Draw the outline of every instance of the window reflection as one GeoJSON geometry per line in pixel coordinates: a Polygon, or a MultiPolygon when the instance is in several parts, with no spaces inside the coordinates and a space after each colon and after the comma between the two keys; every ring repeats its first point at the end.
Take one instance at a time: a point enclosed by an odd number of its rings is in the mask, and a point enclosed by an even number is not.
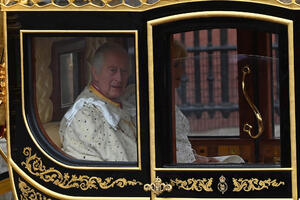
{"type": "MultiPolygon", "coordinates": [[[[78,82],[78,80],[74,79],[74,75],[73,77],[74,72],[73,55],[72,53],[68,53],[66,54],[62,54],[60,57],[60,74],[61,74],[60,78],[61,86],[61,107],[64,108],[64,107],[68,107],[73,104],[74,98],[74,82],[78,82]]],[[[79,67],[77,66],[76,66],[77,68],[79,67]]],[[[75,78],[77,77],[76,75],[75,78]]]]}
{"type": "Polygon", "coordinates": [[[207,29],[173,34],[170,41],[172,83],[174,103],[174,112],[176,128],[176,141],[177,163],[197,162],[198,155],[203,156],[199,163],[208,163],[212,157],[218,159],[211,162],[226,163],[260,163],[264,164],[271,163],[280,163],[280,146],[279,79],[278,38],[278,34],[269,34],[272,42],[272,47],[267,56],[243,55],[238,54],[237,45],[237,29],[207,29]],[[246,92],[249,93],[252,104],[257,106],[263,119],[264,130],[258,140],[248,135],[243,128],[246,123],[252,126],[251,132],[252,136],[258,133],[258,125],[254,111],[246,100],[241,87],[242,79],[241,68],[246,65],[251,65],[252,74],[245,78],[246,92]],[[175,43],[179,44],[181,50],[176,50],[175,43]],[[264,93],[261,89],[268,91],[264,93]],[[265,87],[260,87],[260,83],[265,87]],[[271,106],[262,106],[267,104],[271,106]]]}
{"type": "Polygon", "coordinates": [[[36,80],[38,80],[38,84],[36,84],[36,100],[41,128],[54,145],[65,153],[75,159],[95,161],[112,161],[137,162],[137,143],[136,118],[135,67],[135,40],[133,36],[124,37],[36,37],[32,40],[36,50],[34,53],[36,58],[36,80]],[[50,60],[46,56],[49,51],[53,53],[50,61],[50,65],[41,61],[50,60]],[[42,112],[47,109],[48,113],[42,112]],[[49,102],[46,104],[41,104],[44,102],[49,102]],[[124,94],[130,91],[130,94],[124,94]],[[131,98],[125,98],[126,95],[131,98]],[[52,83],[52,87],[48,86],[52,83]]]}

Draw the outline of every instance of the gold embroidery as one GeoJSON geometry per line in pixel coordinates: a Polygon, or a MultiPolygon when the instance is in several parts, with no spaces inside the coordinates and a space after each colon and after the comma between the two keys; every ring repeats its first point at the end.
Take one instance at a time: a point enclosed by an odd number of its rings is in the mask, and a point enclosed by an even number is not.
{"type": "Polygon", "coordinates": [[[20,180],[20,178],[19,177],[19,182],[18,186],[22,194],[20,194],[20,199],[23,200],[51,200],[51,198],[48,198],[42,195],[41,193],[37,192],[26,184],[25,182],[20,180]]]}
{"type": "Polygon", "coordinates": [[[65,189],[72,188],[79,188],[82,190],[97,189],[99,188],[104,189],[108,189],[116,186],[122,188],[129,186],[142,185],[142,182],[135,180],[136,179],[131,180],[127,180],[124,178],[119,178],[115,180],[111,177],[104,178],[94,177],[96,176],[90,177],[86,175],[69,175],[69,173],[62,173],[56,169],[52,168],[47,169],[45,165],[43,165],[42,159],[35,154],[33,156],[31,152],[32,151],[30,147],[26,147],[23,151],[23,155],[27,156],[26,161],[21,163],[31,174],[36,176],[46,182],[52,182],[53,184],[65,189]]]}
{"type": "Polygon", "coordinates": [[[190,191],[190,190],[194,190],[199,192],[203,190],[207,192],[211,192],[214,190],[210,187],[212,186],[213,178],[205,179],[207,178],[199,179],[190,178],[186,180],[180,180],[176,178],[175,180],[170,180],[172,186],[176,186],[175,185],[179,188],[177,189],[182,189],[190,191]]]}
{"type": "Polygon", "coordinates": [[[235,192],[239,192],[242,190],[244,190],[246,192],[257,190],[269,189],[270,186],[274,187],[278,187],[281,185],[285,185],[285,183],[281,181],[278,184],[276,179],[272,180],[270,178],[266,180],[260,180],[256,178],[246,179],[240,178],[238,179],[232,178],[235,188],[232,190],[235,192]]]}

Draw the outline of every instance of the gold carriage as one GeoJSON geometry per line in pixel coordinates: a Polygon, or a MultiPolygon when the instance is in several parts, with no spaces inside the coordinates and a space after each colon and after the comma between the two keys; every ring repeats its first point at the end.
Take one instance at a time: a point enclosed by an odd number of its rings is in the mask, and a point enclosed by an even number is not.
{"type": "Polygon", "coordinates": [[[15,199],[137,199],[194,199],[251,198],[262,199],[266,198],[297,199],[299,195],[297,147],[300,141],[297,135],[297,100],[300,95],[297,91],[300,57],[300,1],[296,0],[22,0],[1,0],[2,32],[2,52],[0,75],[2,120],[1,127],[3,146],[0,152],[4,162],[8,163],[8,172],[1,173],[0,194],[11,190],[15,199]],[[135,105],[133,110],[136,138],[136,156],[134,161],[104,160],[76,158],[65,151],[63,138],[59,135],[60,123],[67,111],[71,109],[80,93],[91,81],[91,60],[99,46],[107,42],[113,42],[123,46],[128,51],[131,75],[128,79],[127,98],[135,105]],[[177,153],[188,146],[193,150],[196,160],[188,160],[186,155],[177,153]],[[185,53],[174,58],[174,43],[185,53]],[[213,162],[197,162],[197,156],[201,158],[213,158],[213,162]],[[180,147],[182,137],[189,139],[180,147]],[[180,76],[176,78],[178,71],[174,69],[182,69],[180,76]]]}

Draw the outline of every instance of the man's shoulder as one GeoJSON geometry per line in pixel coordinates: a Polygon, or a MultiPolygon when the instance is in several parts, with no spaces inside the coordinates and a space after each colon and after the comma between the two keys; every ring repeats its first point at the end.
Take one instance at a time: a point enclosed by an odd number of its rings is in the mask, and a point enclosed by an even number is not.
{"type": "Polygon", "coordinates": [[[83,90],[77,97],[74,104],[79,100],[82,98],[95,98],[95,95],[92,95],[94,94],[90,91],[89,86],[86,86],[83,90]]]}

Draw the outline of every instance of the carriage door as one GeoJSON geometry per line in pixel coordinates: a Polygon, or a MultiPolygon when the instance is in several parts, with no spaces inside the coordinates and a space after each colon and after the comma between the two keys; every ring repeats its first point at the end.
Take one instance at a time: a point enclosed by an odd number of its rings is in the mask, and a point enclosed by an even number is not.
{"type": "Polygon", "coordinates": [[[240,12],[212,11],[185,13],[151,20],[147,22],[148,33],[149,61],[150,132],[151,178],[153,184],[161,185],[158,190],[153,190],[153,194],[164,199],[175,197],[210,198],[234,197],[245,198],[249,197],[264,198],[293,198],[297,195],[296,174],[295,139],[295,130],[293,65],[292,48],[292,29],[291,21],[270,16],[240,12]]]}
{"type": "MultiPolygon", "coordinates": [[[[149,140],[147,128],[148,118],[147,107],[140,107],[140,97],[148,93],[145,84],[139,85],[140,73],[143,79],[148,78],[144,68],[139,71],[139,67],[147,64],[140,58],[148,55],[138,49],[145,48],[146,40],[139,41],[143,36],[142,24],[136,13],[107,12],[4,12],[4,22],[7,29],[5,33],[7,45],[6,62],[10,64],[7,70],[9,75],[8,88],[10,100],[8,104],[7,120],[8,159],[10,178],[15,199],[32,199],[33,197],[41,199],[128,199],[145,200],[150,199],[150,193],[144,191],[143,185],[150,182],[149,177],[149,140]],[[92,70],[97,70],[96,74],[105,68],[98,69],[92,67],[108,62],[106,58],[101,61],[94,61],[105,56],[94,56],[99,48],[108,47],[118,49],[126,60],[120,64],[113,63],[117,59],[111,59],[109,66],[109,72],[115,72],[115,67],[123,66],[121,74],[125,74],[124,90],[118,97],[118,101],[113,101],[100,92],[92,82],[97,80],[92,75],[92,70]],[[68,138],[60,134],[68,132],[77,134],[68,138]],[[67,150],[66,143],[73,141],[72,147],[67,150]],[[123,137],[124,144],[118,143],[118,136],[123,137]],[[99,19],[110,19],[105,21],[99,23],[99,19]],[[124,149],[132,149],[129,153],[124,149]],[[145,89],[140,93],[139,88],[145,89]],[[72,124],[78,127],[71,128],[72,124]]],[[[59,8],[59,2],[53,2],[52,6],[59,8]]]]}

